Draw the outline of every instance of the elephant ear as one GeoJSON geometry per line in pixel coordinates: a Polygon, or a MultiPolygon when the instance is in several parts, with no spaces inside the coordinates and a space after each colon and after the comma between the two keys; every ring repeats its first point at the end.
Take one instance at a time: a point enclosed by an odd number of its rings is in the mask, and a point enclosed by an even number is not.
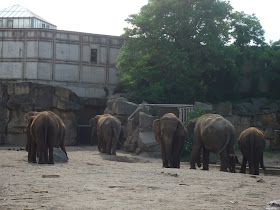
{"type": "Polygon", "coordinates": [[[156,141],[159,142],[161,137],[160,126],[160,120],[159,119],[155,119],[153,122],[153,124],[152,129],[155,135],[156,141]]]}
{"type": "Polygon", "coordinates": [[[188,132],[190,133],[193,134],[196,123],[196,119],[191,120],[187,125],[187,129],[186,127],[187,131],[188,132]]]}
{"type": "Polygon", "coordinates": [[[187,132],[183,124],[184,123],[178,122],[176,133],[177,136],[186,136],[187,132]]]}
{"type": "Polygon", "coordinates": [[[26,127],[30,127],[33,121],[36,117],[37,116],[29,116],[27,119],[26,127]]]}
{"type": "Polygon", "coordinates": [[[89,122],[91,127],[95,126],[96,123],[95,120],[96,122],[95,118],[92,118],[89,122]]]}

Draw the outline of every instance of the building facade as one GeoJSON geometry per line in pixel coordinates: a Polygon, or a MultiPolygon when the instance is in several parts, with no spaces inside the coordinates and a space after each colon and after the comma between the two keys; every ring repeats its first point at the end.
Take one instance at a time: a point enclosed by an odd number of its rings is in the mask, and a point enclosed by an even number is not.
{"type": "Polygon", "coordinates": [[[118,54],[120,49],[123,44],[123,39],[117,36],[100,35],[57,30],[39,29],[16,29],[0,28],[0,80],[28,81],[48,84],[60,86],[70,89],[81,97],[105,98],[107,93],[111,93],[113,89],[120,81],[120,74],[116,67],[118,54]]]}
{"type": "Polygon", "coordinates": [[[11,80],[17,82],[27,81],[65,87],[70,89],[80,97],[95,98],[105,98],[107,94],[111,94],[114,88],[120,82],[120,74],[116,67],[118,54],[120,49],[123,44],[123,39],[117,36],[112,36],[66,31],[56,30],[56,26],[50,23],[39,16],[19,5],[13,6],[0,10],[0,80],[11,80]]]}

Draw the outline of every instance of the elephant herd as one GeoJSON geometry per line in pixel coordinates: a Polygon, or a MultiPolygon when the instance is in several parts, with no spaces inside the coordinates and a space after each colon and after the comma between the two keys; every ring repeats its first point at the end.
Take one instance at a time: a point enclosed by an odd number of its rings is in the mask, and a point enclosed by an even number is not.
{"type": "MultiPolygon", "coordinates": [[[[199,167],[201,167],[201,162],[200,158],[201,150],[203,151],[203,170],[209,170],[209,160],[210,152],[216,153],[219,155],[221,164],[220,171],[228,171],[234,173],[235,171],[235,164],[239,163],[234,148],[237,138],[235,129],[231,123],[220,115],[214,114],[206,114],[194,119],[189,122],[185,128],[181,120],[171,113],[169,113],[158,119],[154,120],[153,125],[153,130],[156,139],[159,144],[162,158],[163,167],[180,168],[180,159],[186,137],[190,133],[193,137],[193,144],[190,161],[191,169],[195,169],[195,163],[199,167]]],[[[243,159],[240,173],[246,173],[246,165],[248,161],[250,174],[259,175],[259,163],[265,171],[265,168],[263,162],[263,152],[265,148],[265,144],[264,133],[256,128],[252,127],[242,132],[238,140],[239,147],[243,155],[243,159]]]]}
{"type": "MultiPolygon", "coordinates": [[[[185,128],[181,120],[172,113],[167,113],[162,117],[153,121],[152,129],[155,135],[156,141],[159,143],[163,166],[164,168],[180,168],[180,163],[181,155],[187,135],[193,135],[193,144],[190,161],[191,169],[196,169],[195,165],[201,167],[200,155],[202,150],[203,156],[203,170],[209,170],[209,160],[210,152],[219,154],[221,165],[219,170],[224,171],[235,172],[235,164],[239,163],[235,153],[234,145],[237,139],[235,129],[231,123],[220,115],[214,114],[206,114],[190,121],[185,128]]],[[[27,113],[26,118],[27,138],[26,151],[28,151],[28,162],[36,163],[36,156],[40,157],[38,163],[46,163],[53,164],[53,147],[60,147],[67,157],[65,146],[65,139],[66,129],[62,120],[53,112],[47,110],[42,112],[31,112],[27,113]]],[[[97,115],[89,121],[92,129],[91,136],[92,140],[98,138],[98,150],[109,155],[116,155],[116,150],[121,138],[123,134],[121,123],[117,118],[109,114],[97,115]]],[[[256,128],[251,127],[241,133],[238,142],[239,148],[243,155],[243,158],[240,172],[245,174],[247,161],[248,162],[250,174],[259,175],[259,163],[264,170],[265,168],[263,162],[263,153],[265,145],[264,133],[256,128]]]]}

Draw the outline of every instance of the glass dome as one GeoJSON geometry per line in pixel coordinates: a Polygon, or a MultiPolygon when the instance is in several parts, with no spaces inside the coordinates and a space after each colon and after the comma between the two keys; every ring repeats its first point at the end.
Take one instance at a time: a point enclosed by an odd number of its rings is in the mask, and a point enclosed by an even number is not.
{"type": "Polygon", "coordinates": [[[4,9],[0,9],[0,28],[39,28],[56,29],[57,27],[25,8],[19,5],[15,5],[4,9]]]}

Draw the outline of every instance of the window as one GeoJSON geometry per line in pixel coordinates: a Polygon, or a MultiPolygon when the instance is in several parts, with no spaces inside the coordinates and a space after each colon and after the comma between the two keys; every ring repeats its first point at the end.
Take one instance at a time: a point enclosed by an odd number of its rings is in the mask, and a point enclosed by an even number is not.
{"type": "Polygon", "coordinates": [[[8,28],[13,28],[13,20],[8,20],[8,28]]]}
{"type": "Polygon", "coordinates": [[[45,24],[42,24],[42,28],[45,28],[45,24]]]}
{"type": "Polygon", "coordinates": [[[4,21],[0,20],[0,28],[3,28],[3,22],[4,21]]]}
{"type": "Polygon", "coordinates": [[[93,63],[97,63],[97,49],[91,49],[91,62],[93,63]]]}

